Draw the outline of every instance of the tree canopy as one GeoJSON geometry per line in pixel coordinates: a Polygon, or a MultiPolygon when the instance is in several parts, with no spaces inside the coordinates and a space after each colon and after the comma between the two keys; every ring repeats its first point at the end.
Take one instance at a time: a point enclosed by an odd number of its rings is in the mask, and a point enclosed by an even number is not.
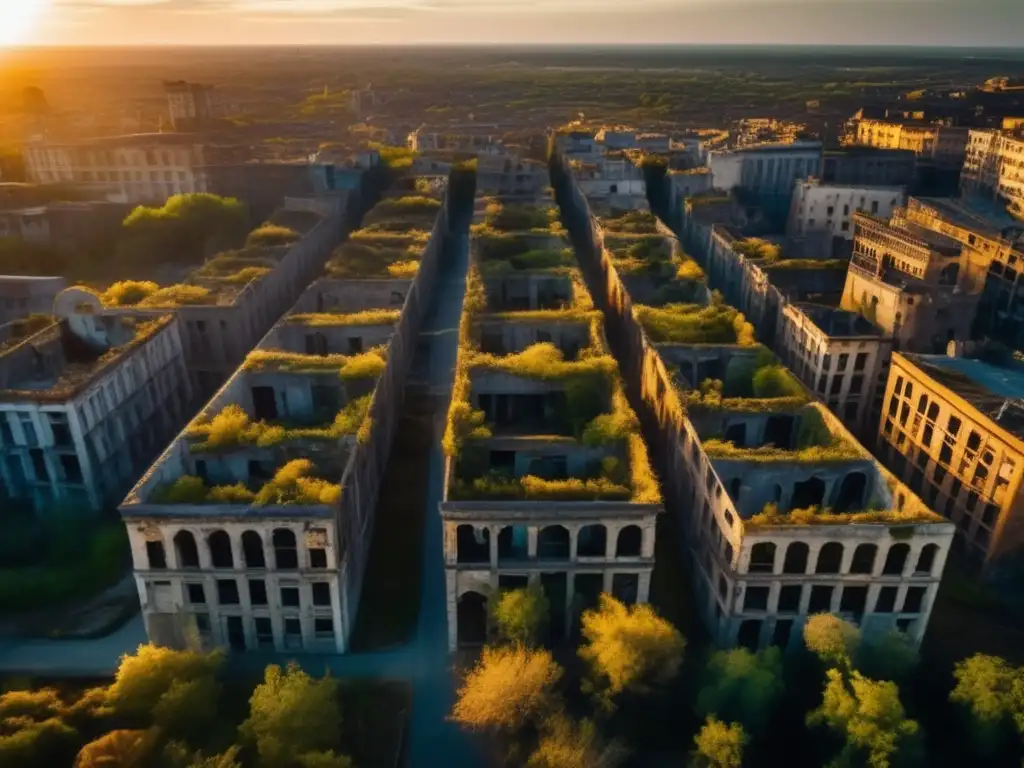
{"type": "MultiPolygon", "coordinates": [[[[295,761],[309,754],[330,750],[340,739],[341,717],[337,696],[337,682],[329,677],[314,679],[292,662],[285,670],[276,664],[265,668],[264,682],[256,687],[250,699],[250,716],[240,727],[240,733],[256,745],[261,764],[269,768],[291,768],[295,761]]],[[[324,759],[310,756],[311,760],[324,759]]]]}
{"type": "Polygon", "coordinates": [[[219,690],[215,678],[223,662],[223,654],[205,654],[188,651],[178,651],[152,645],[141,645],[134,655],[126,655],[122,660],[108,694],[109,704],[117,714],[130,720],[145,721],[154,716],[172,728],[185,727],[188,722],[205,722],[216,713],[216,697],[219,690]]]}
{"type": "Polygon", "coordinates": [[[525,588],[505,591],[489,602],[492,623],[496,628],[499,637],[506,643],[535,647],[541,643],[547,628],[549,612],[549,603],[541,587],[537,585],[525,588]]]}
{"type": "Polygon", "coordinates": [[[205,193],[192,193],[171,196],[162,207],[138,206],[122,222],[125,238],[122,244],[126,257],[183,263],[194,263],[225,249],[239,246],[244,240],[248,226],[248,217],[244,205],[234,198],[225,198],[205,193]]]}
{"type": "Polygon", "coordinates": [[[585,719],[577,723],[563,714],[550,717],[544,728],[536,749],[528,760],[526,768],[615,768],[623,762],[627,754],[622,745],[615,741],[607,742],[601,738],[593,721],[585,719]]]}
{"type": "Polygon", "coordinates": [[[453,721],[473,730],[486,730],[510,733],[517,731],[529,724],[541,722],[558,704],[556,686],[562,676],[562,671],[547,650],[531,650],[521,646],[492,648],[485,647],[478,662],[466,677],[459,691],[452,715],[453,721]]]}
{"type": "Polygon", "coordinates": [[[804,640],[808,649],[828,664],[846,667],[851,664],[860,642],[860,632],[855,626],[832,614],[820,613],[809,617],[803,629],[804,640]]]}
{"type": "Polygon", "coordinates": [[[614,696],[628,690],[638,693],[647,692],[654,686],[668,682],[676,676],[682,663],[685,641],[681,634],[667,621],[659,617],[650,605],[637,605],[628,607],[608,594],[601,594],[599,608],[583,612],[582,620],[583,634],[588,643],[579,649],[579,656],[588,664],[595,690],[604,689],[609,695],[614,696]]]}
{"type": "Polygon", "coordinates": [[[709,717],[695,738],[694,765],[700,768],[741,768],[742,764],[743,751],[748,739],[741,725],[737,723],[728,723],[709,717]]]}
{"type": "Polygon", "coordinates": [[[921,749],[919,726],[917,722],[907,718],[895,683],[888,681],[873,681],[854,670],[847,681],[842,671],[834,668],[828,670],[822,705],[807,716],[808,725],[826,725],[843,738],[843,747],[836,761],[836,765],[849,766],[868,764],[874,768],[887,768],[899,757],[909,758],[921,749]]]}
{"type": "Polygon", "coordinates": [[[705,682],[697,697],[697,712],[702,715],[740,723],[748,731],[756,734],[762,732],[772,715],[774,706],[783,692],[783,681],[782,656],[779,648],[771,647],[755,653],[743,648],[715,652],[711,656],[705,672],[705,682]]]}
{"type": "Polygon", "coordinates": [[[1014,667],[1001,658],[982,654],[977,654],[958,663],[953,673],[957,683],[950,696],[950,701],[964,706],[970,714],[976,739],[986,750],[995,747],[1001,738],[1015,732],[1019,736],[1024,736],[1024,669],[1014,667]]]}

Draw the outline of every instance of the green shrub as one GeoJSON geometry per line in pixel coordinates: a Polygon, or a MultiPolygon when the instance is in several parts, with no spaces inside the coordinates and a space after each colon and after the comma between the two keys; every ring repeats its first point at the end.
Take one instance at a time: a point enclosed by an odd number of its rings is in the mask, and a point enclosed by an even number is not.
{"type": "Polygon", "coordinates": [[[754,398],[760,398],[802,397],[806,394],[799,383],[783,365],[771,365],[759,368],[755,373],[752,380],[752,387],[754,398]]]}
{"type": "Polygon", "coordinates": [[[292,244],[300,239],[299,233],[290,228],[269,223],[264,223],[249,234],[246,240],[246,247],[275,246],[292,244]]]}
{"type": "Polygon", "coordinates": [[[202,478],[184,474],[168,486],[154,493],[153,502],[159,504],[203,504],[207,501],[208,491],[202,478]]]}
{"type": "Polygon", "coordinates": [[[128,280],[113,283],[100,297],[105,306],[117,307],[122,306],[134,306],[151,296],[159,290],[158,284],[151,281],[137,281],[128,280]]]}
{"type": "Polygon", "coordinates": [[[318,478],[308,476],[313,470],[313,463],[307,459],[294,459],[278,469],[273,478],[264,485],[256,495],[255,503],[260,506],[273,505],[328,505],[338,503],[341,495],[341,486],[318,478]]]}
{"type": "Polygon", "coordinates": [[[184,305],[197,305],[209,303],[211,299],[211,292],[208,288],[196,285],[178,284],[158,289],[139,302],[138,306],[146,308],[151,307],[167,307],[172,308],[184,305]]]}

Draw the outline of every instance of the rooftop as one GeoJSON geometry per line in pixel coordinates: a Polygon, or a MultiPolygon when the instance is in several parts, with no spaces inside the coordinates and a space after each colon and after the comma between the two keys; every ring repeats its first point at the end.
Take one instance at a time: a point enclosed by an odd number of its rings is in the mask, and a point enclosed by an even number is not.
{"type": "Polygon", "coordinates": [[[794,303],[793,306],[803,313],[819,328],[830,337],[880,336],[881,332],[861,315],[857,313],[822,305],[807,303],[794,303]]]}
{"type": "Polygon", "coordinates": [[[913,197],[908,204],[908,208],[913,209],[917,205],[931,210],[941,218],[956,226],[974,231],[984,236],[992,238],[1019,235],[1024,228],[1021,222],[1008,213],[1004,206],[979,198],[955,198],[913,197]]]}
{"type": "Polygon", "coordinates": [[[325,268],[327,276],[340,279],[363,278],[383,278],[406,279],[414,277],[418,271],[420,259],[429,237],[428,233],[415,230],[403,233],[393,232],[377,232],[359,230],[352,233],[347,240],[335,249],[325,268]]]}
{"type": "Polygon", "coordinates": [[[899,353],[940,384],[948,388],[1010,433],[1024,439],[1024,365],[1014,361],[1001,366],[972,358],[910,353],[899,353]]]}
{"type": "Polygon", "coordinates": [[[77,336],[69,321],[55,321],[38,330],[41,323],[32,328],[37,332],[10,341],[0,348],[0,400],[40,400],[49,401],[70,399],[173,321],[173,315],[139,318],[117,315],[92,315],[94,337],[77,336]]]}

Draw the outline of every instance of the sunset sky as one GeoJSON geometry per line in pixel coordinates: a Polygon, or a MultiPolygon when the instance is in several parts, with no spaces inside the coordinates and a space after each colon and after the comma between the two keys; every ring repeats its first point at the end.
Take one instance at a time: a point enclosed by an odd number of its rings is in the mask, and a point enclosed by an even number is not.
{"type": "Polygon", "coordinates": [[[23,44],[321,44],[522,42],[545,43],[801,43],[1020,46],[1024,27],[1024,0],[704,0],[0,0],[0,26],[5,13],[26,15],[25,10],[5,12],[2,7],[39,7],[35,19],[16,35],[23,44]]]}

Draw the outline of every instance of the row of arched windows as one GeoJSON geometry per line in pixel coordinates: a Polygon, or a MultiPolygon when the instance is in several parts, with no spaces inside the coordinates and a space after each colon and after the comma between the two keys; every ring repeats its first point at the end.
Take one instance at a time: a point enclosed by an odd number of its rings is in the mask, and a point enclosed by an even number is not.
{"type": "MultiPolygon", "coordinates": [[[[811,574],[840,574],[845,546],[837,542],[829,542],[821,548],[811,574]]],[[[749,573],[774,573],[777,554],[776,543],[762,542],[752,546],[749,573]]],[[[793,542],[786,547],[782,573],[788,574],[807,574],[810,549],[807,543],[793,542]]],[[[873,574],[878,554],[878,546],[870,543],[861,543],[854,550],[849,569],[850,574],[873,574]]],[[[898,542],[887,549],[881,575],[903,575],[910,553],[910,545],[898,542]]],[[[938,544],[927,544],[920,552],[913,573],[920,574],[931,574],[939,549],[938,544]]]]}
{"type": "MultiPolygon", "coordinates": [[[[486,528],[475,528],[471,524],[457,526],[457,561],[462,563],[479,562],[488,562],[490,557],[490,531],[486,528]]],[[[566,559],[570,557],[571,539],[568,529],[561,525],[551,525],[539,529],[537,537],[537,557],[544,559],[566,559]]],[[[595,524],[582,527],[579,532],[576,545],[578,557],[605,557],[607,553],[607,529],[605,525],[595,524]]],[[[498,535],[498,559],[523,559],[526,555],[526,526],[503,526],[498,535]]],[[[640,557],[642,552],[642,529],[635,525],[628,525],[619,530],[616,542],[615,557],[640,557]]]]}
{"type": "MultiPolygon", "coordinates": [[[[251,530],[244,531],[241,536],[242,556],[244,562],[236,564],[230,536],[225,530],[217,530],[206,536],[206,545],[209,551],[211,567],[219,569],[232,569],[236,567],[253,568],[267,568],[263,539],[258,532],[251,530]]],[[[278,528],[273,530],[271,536],[274,563],[272,567],[278,570],[297,570],[299,566],[297,539],[295,533],[289,529],[278,528]]],[[[174,535],[173,542],[178,568],[200,568],[199,548],[193,533],[187,530],[180,530],[174,535]]],[[[150,569],[159,569],[168,567],[163,540],[146,541],[146,548],[150,569]]],[[[310,549],[310,566],[315,567],[326,567],[326,552],[322,549],[310,549]]]]}

